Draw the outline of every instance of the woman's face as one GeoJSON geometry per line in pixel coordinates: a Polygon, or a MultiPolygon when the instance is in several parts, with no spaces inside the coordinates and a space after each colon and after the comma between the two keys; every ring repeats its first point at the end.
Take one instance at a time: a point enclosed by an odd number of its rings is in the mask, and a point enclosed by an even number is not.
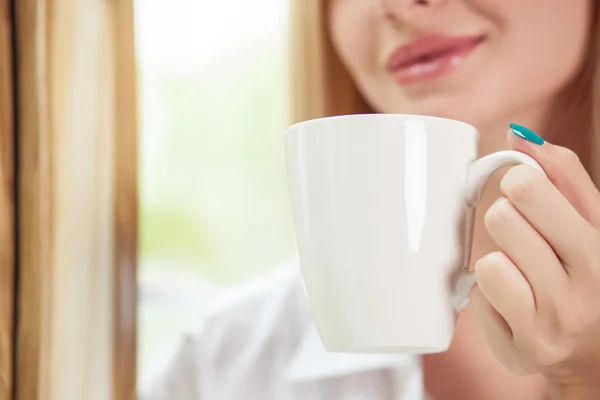
{"type": "Polygon", "coordinates": [[[590,28],[593,0],[329,0],[329,32],[335,48],[367,101],[377,112],[426,114],[459,119],[478,125],[517,117],[528,110],[549,104],[558,92],[565,87],[577,72],[585,56],[590,28]]]}

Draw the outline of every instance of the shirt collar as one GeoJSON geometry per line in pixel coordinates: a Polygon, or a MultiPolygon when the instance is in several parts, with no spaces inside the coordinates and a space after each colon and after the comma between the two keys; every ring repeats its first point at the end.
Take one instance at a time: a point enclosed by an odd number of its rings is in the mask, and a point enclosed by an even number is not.
{"type": "Polygon", "coordinates": [[[394,369],[406,367],[412,367],[418,364],[418,358],[412,355],[404,354],[373,354],[337,353],[326,350],[314,325],[311,324],[300,345],[292,357],[285,372],[288,380],[292,382],[302,382],[333,378],[364,372],[386,369],[394,369]]]}

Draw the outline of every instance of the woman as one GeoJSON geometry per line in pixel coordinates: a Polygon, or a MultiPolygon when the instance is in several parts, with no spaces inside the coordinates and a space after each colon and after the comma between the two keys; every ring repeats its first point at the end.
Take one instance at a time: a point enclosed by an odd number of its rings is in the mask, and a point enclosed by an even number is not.
{"type": "Polygon", "coordinates": [[[437,400],[528,399],[600,399],[600,281],[600,194],[593,183],[599,184],[600,133],[598,101],[600,94],[600,72],[597,68],[600,6],[592,0],[295,0],[292,12],[294,19],[294,122],[329,115],[376,112],[427,114],[462,120],[479,127],[481,155],[509,147],[528,153],[542,165],[550,180],[523,165],[496,176],[489,184],[478,209],[472,258],[478,284],[472,293],[470,305],[461,313],[452,346],[446,353],[417,358],[395,355],[343,355],[324,352],[313,331],[296,270],[293,266],[224,303],[182,347],[155,388],[155,399],[391,399],[414,400],[428,396],[437,400]],[[507,141],[506,128],[508,121],[520,123],[509,128],[507,141]]]}

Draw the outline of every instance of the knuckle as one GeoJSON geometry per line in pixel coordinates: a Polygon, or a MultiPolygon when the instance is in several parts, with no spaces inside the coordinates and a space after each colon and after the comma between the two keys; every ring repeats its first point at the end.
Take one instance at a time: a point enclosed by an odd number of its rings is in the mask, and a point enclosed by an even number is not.
{"type": "Polygon", "coordinates": [[[598,307],[595,307],[587,302],[579,300],[571,302],[568,312],[564,312],[562,327],[563,333],[567,336],[579,335],[588,331],[598,323],[598,307]]]}
{"type": "Polygon", "coordinates": [[[556,160],[563,166],[573,166],[580,165],[581,163],[580,159],[576,152],[570,149],[565,147],[560,147],[558,146],[554,149],[556,153],[556,160]]]}
{"type": "Polygon", "coordinates": [[[497,251],[499,252],[493,252],[486,255],[477,260],[474,266],[474,273],[476,278],[478,282],[484,281],[493,280],[497,270],[501,266],[505,259],[504,253],[497,251]]]}
{"type": "Polygon", "coordinates": [[[484,221],[485,227],[489,230],[493,230],[503,225],[513,216],[515,211],[514,208],[510,202],[506,197],[501,197],[487,210],[484,216],[484,221]]]}
{"type": "Polygon", "coordinates": [[[539,367],[547,367],[555,365],[561,362],[567,358],[573,350],[573,346],[572,341],[559,338],[555,335],[539,335],[536,341],[535,352],[536,365],[537,363],[539,367]]]}
{"type": "Polygon", "coordinates": [[[506,173],[501,182],[500,186],[502,193],[511,200],[519,202],[527,201],[534,196],[542,183],[542,174],[533,168],[525,165],[520,165],[513,167],[506,173]]]}

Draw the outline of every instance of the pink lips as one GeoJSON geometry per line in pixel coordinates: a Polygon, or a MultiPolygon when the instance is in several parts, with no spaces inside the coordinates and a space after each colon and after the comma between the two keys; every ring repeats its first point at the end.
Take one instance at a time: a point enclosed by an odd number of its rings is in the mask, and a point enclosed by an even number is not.
{"type": "Polygon", "coordinates": [[[458,67],[475,48],[484,40],[483,36],[422,36],[396,49],[388,59],[387,68],[399,83],[407,85],[434,79],[448,73],[458,67]]]}

